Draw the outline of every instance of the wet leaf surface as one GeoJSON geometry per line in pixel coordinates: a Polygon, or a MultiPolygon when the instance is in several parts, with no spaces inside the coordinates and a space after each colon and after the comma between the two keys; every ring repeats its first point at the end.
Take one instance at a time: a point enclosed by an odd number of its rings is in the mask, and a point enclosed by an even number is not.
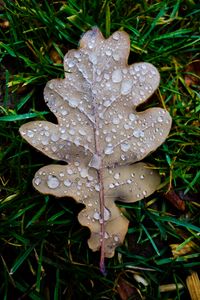
{"type": "Polygon", "coordinates": [[[146,63],[127,64],[130,48],[130,43],[128,34],[122,31],[115,32],[110,38],[105,39],[96,27],[83,36],[78,50],[69,50],[64,59],[65,79],[55,79],[48,82],[44,91],[44,97],[48,106],[57,118],[57,124],[45,121],[34,121],[21,126],[20,133],[30,144],[51,158],[65,162],[68,165],[49,165],[42,168],[36,173],[32,183],[39,192],[46,194],[51,194],[58,197],[73,197],[76,201],[85,205],[85,209],[80,212],[78,218],[80,223],[91,230],[91,235],[88,241],[89,247],[94,251],[101,249],[100,265],[104,273],[104,258],[113,256],[116,247],[123,242],[128,226],[128,221],[115,204],[116,199],[125,202],[134,202],[149,196],[156,190],[160,182],[159,174],[145,163],[137,163],[162,144],[168,135],[171,125],[171,118],[168,112],[161,108],[151,108],[140,112],[136,111],[137,106],[147,100],[158,87],[160,78],[158,71],[153,65],[146,63]]]}

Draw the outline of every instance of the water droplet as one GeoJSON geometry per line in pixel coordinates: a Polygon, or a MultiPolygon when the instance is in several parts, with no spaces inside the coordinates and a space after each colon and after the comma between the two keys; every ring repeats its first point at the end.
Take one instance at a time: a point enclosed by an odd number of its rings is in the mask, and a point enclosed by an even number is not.
{"type": "Polygon", "coordinates": [[[113,56],[112,56],[115,61],[119,61],[120,59],[120,58],[119,54],[115,53],[114,52],[113,56]]]}
{"type": "Polygon", "coordinates": [[[122,83],[121,88],[121,94],[123,95],[127,95],[129,92],[130,94],[130,92],[132,88],[132,81],[130,80],[125,81],[125,79],[122,83]]]}
{"type": "Polygon", "coordinates": [[[67,172],[70,176],[71,175],[73,174],[73,170],[69,168],[68,170],[67,168],[67,172]]]}
{"type": "Polygon", "coordinates": [[[27,136],[31,138],[34,136],[34,132],[32,130],[28,130],[27,132],[27,136]]]}
{"type": "Polygon", "coordinates": [[[142,193],[145,197],[147,195],[147,191],[144,190],[142,193]]]}
{"type": "Polygon", "coordinates": [[[105,207],[104,208],[104,220],[107,221],[110,219],[111,215],[111,213],[109,209],[105,207]]]}
{"type": "Polygon", "coordinates": [[[133,136],[137,138],[142,137],[144,137],[144,132],[143,131],[139,129],[135,129],[133,132],[133,136]]]}
{"type": "Polygon", "coordinates": [[[120,146],[122,151],[127,152],[130,148],[130,144],[126,143],[122,143],[120,146]]]}
{"type": "Polygon", "coordinates": [[[114,125],[118,125],[120,123],[120,119],[117,117],[113,117],[112,122],[114,125]]]}
{"type": "Polygon", "coordinates": [[[129,120],[133,122],[134,121],[136,120],[136,115],[132,113],[130,113],[129,116],[129,120]]]}
{"type": "Polygon", "coordinates": [[[110,75],[106,73],[105,72],[104,77],[106,80],[110,79],[110,75]]]}
{"type": "Polygon", "coordinates": [[[111,183],[110,185],[109,183],[109,188],[113,189],[115,186],[115,184],[111,183]]]}
{"type": "Polygon", "coordinates": [[[144,175],[142,175],[141,174],[140,179],[144,179],[144,175]]]}
{"type": "Polygon", "coordinates": [[[120,177],[120,173],[115,173],[113,177],[114,177],[114,179],[118,180],[120,177]]]}
{"type": "Polygon", "coordinates": [[[114,237],[114,241],[117,242],[119,241],[119,238],[116,234],[114,237]]]}
{"type": "Polygon", "coordinates": [[[118,83],[121,82],[122,78],[122,73],[120,69],[116,69],[118,70],[114,70],[112,74],[112,80],[114,83],[118,83]]]}
{"type": "Polygon", "coordinates": [[[86,178],[88,175],[88,169],[84,169],[84,168],[80,170],[80,175],[82,178],[86,178]]]}
{"type": "Polygon", "coordinates": [[[112,38],[115,40],[119,40],[120,34],[118,32],[114,32],[116,33],[113,33],[112,38]]]}
{"type": "Polygon", "coordinates": [[[89,58],[90,62],[92,62],[95,66],[97,63],[97,57],[94,53],[90,53],[89,58]]]}
{"type": "Polygon", "coordinates": [[[75,66],[75,62],[73,60],[69,59],[68,58],[67,63],[68,67],[71,68],[75,66]]]}
{"type": "Polygon", "coordinates": [[[62,110],[61,113],[62,116],[66,116],[68,113],[68,111],[66,110],[62,110]]]}
{"type": "Polygon", "coordinates": [[[111,101],[109,100],[107,100],[103,102],[104,107],[109,107],[111,105],[111,101]]]}
{"type": "Polygon", "coordinates": [[[109,143],[110,141],[111,143],[112,137],[111,136],[106,136],[105,141],[109,143]]]}
{"type": "Polygon", "coordinates": [[[67,179],[65,180],[63,181],[65,182],[63,182],[65,186],[70,187],[72,183],[71,180],[67,179]]]}
{"type": "Polygon", "coordinates": [[[60,182],[57,177],[53,175],[49,175],[48,177],[47,184],[50,189],[56,189],[60,184],[60,182]]]}
{"type": "Polygon", "coordinates": [[[99,184],[97,184],[95,185],[95,189],[98,193],[100,191],[100,187],[99,184]]]}
{"type": "Polygon", "coordinates": [[[105,50],[107,51],[105,52],[107,56],[111,56],[112,55],[112,51],[108,49],[109,50],[105,50]]]}
{"type": "Polygon", "coordinates": [[[157,119],[158,122],[161,123],[163,122],[163,117],[159,116],[157,119]]]}
{"type": "Polygon", "coordinates": [[[87,135],[86,134],[86,131],[85,130],[81,128],[80,130],[79,128],[79,134],[83,136],[87,135]]]}
{"type": "Polygon", "coordinates": [[[38,177],[37,176],[34,180],[35,185],[37,186],[41,183],[41,179],[38,177]]]}
{"type": "MultiPolygon", "coordinates": [[[[69,134],[72,135],[76,134],[75,133],[75,130],[73,128],[69,130],[69,134]]],[[[62,134],[62,136],[63,136],[63,135],[62,134]]],[[[63,138],[62,137],[62,139],[63,139],[63,138]]]]}
{"type": "Polygon", "coordinates": [[[104,153],[108,155],[109,155],[113,153],[113,146],[111,145],[109,145],[105,148],[104,153]]]}
{"type": "Polygon", "coordinates": [[[93,216],[93,217],[95,220],[99,220],[100,218],[100,214],[97,212],[95,212],[93,216]]]}
{"type": "Polygon", "coordinates": [[[68,100],[68,103],[70,107],[74,108],[78,107],[79,103],[79,100],[76,98],[72,98],[68,100]]]}
{"type": "Polygon", "coordinates": [[[109,235],[106,231],[104,234],[104,238],[107,239],[109,238],[109,235]]]}
{"type": "Polygon", "coordinates": [[[99,155],[95,154],[94,154],[90,162],[89,161],[89,166],[94,168],[98,170],[99,168],[100,170],[101,162],[101,157],[99,155]]]}

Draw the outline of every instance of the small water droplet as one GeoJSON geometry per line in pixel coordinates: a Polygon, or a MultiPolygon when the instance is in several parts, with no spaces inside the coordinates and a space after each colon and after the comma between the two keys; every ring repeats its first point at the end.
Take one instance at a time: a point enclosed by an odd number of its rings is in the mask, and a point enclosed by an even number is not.
{"type": "Polygon", "coordinates": [[[157,119],[158,122],[161,123],[163,122],[163,117],[159,116],[157,119]]]}
{"type": "Polygon", "coordinates": [[[126,143],[122,143],[120,146],[122,151],[127,152],[130,148],[130,144],[126,143]]]}
{"type": "Polygon", "coordinates": [[[100,191],[100,187],[99,184],[97,184],[95,185],[95,189],[98,193],[100,191]]]}
{"type": "Polygon", "coordinates": [[[27,136],[31,138],[34,136],[34,132],[32,130],[28,130],[27,132],[27,136]]]}
{"type": "Polygon", "coordinates": [[[132,113],[130,113],[129,116],[129,120],[133,122],[134,121],[136,120],[136,115],[132,113]]]}
{"type": "Polygon", "coordinates": [[[114,237],[114,241],[117,242],[119,241],[119,238],[116,234],[114,237]]]}
{"type": "Polygon", "coordinates": [[[65,180],[63,181],[65,182],[63,182],[65,186],[70,187],[72,184],[71,180],[67,179],[65,180]]]}
{"type": "Polygon", "coordinates": [[[41,183],[41,179],[38,177],[37,176],[34,180],[35,185],[37,186],[41,183]]]}
{"type": "Polygon", "coordinates": [[[109,183],[109,188],[113,189],[115,186],[115,184],[111,183],[110,185],[109,183]]]}
{"type": "Polygon", "coordinates": [[[109,100],[107,100],[103,102],[104,107],[109,107],[111,105],[111,101],[109,100]]]}
{"type": "Polygon", "coordinates": [[[117,117],[113,117],[112,122],[114,125],[118,125],[120,123],[120,119],[117,117]]]}
{"type": "Polygon", "coordinates": [[[104,238],[107,239],[109,238],[109,235],[106,231],[104,234],[104,238]]]}
{"type": "Polygon", "coordinates": [[[107,51],[105,52],[107,56],[111,56],[112,55],[112,51],[108,49],[109,50],[105,50],[107,51]]]}
{"type": "MultiPolygon", "coordinates": [[[[71,135],[74,135],[75,133],[75,131],[72,127],[69,131],[70,136],[71,135]]],[[[62,138],[63,140],[63,136],[62,134],[62,138]]],[[[65,135],[64,134],[64,136],[65,136],[65,135]]],[[[65,138],[64,137],[64,139],[65,139],[65,138]]]]}
{"type": "Polygon", "coordinates": [[[119,40],[120,35],[118,34],[120,33],[117,32],[113,33],[112,38],[115,40],[119,40]]]}
{"type": "Polygon", "coordinates": [[[133,132],[133,136],[137,138],[142,137],[144,137],[144,132],[143,131],[139,129],[135,129],[133,132]]]}
{"type": "Polygon", "coordinates": [[[114,179],[118,180],[120,177],[120,173],[115,173],[113,177],[114,177],[114,179]]]}
{"type": "Polygon", "coordinates": [[[145,197],[147,195],[147,191],[144,190],[142,193],[145,197]]]}
{"type": "Polygon", "coordinates": [[[67,168],[67,172],[70,176],[71,175],[73,174],[73,170],[69,168],[68,170],[67,168]]]}
{"type": "Polygon", "coordinates": [[[81,128],[80,130],[79,128],[79,134],[83,136],[87,135],[86,134],[86,131],[85,130],[81,128]]]}
{"type": "Polygon", "coordinates": [[[114,60],[118,62],[120,59],[120,55],[116,53],[114,53],[112,57],[113,57],[114,60]]]}

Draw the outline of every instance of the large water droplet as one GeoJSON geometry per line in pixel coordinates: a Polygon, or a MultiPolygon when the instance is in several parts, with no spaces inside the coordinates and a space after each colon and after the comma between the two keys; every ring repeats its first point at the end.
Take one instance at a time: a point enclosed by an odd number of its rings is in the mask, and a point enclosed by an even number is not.
{"type": "Polygon", "coordinates": [[[127,95],[129,92],[130,94],[130,92],[132,88],[132,81],[130,80],[125,81],[125,79],[122,83],[121,88],[121,94],[123,95],[127,95]]]}
{"type": "Polygon", "coordinates": [[[118,70],[114,70],[112,74],[112,80],[114,83],[118,83],[121,82],[122,78],[122,73],[120,69],[116,69],[118,70]]]}
{"type": "Polygon", "coordinates": [[[107,221],[110,219],[111,215],[111,213],[109,209],[105,207],[104,208],[104,220],[107,221]]]}
{"type": "Polygon", "coordinates": [[[82,178],[86,178],[88,175],[88,169],[84,168],[80,170],[80,175],[82,178]]]}
{"type": "Polygon", "coordinates": [[[108,155],[109,155],[113,153],[113,146],[111,145],[109,145],[105,148],[104,153],[108,155]]]}
{"type": "Polygon", "coordinates": [[[100,214],[97,212],[95,212],[93,216],[93,217],[95,220],[99,220],[100,218],[100,214]]]}
{"type": "Polygon", "coordinates": [[[74,108],[78,107],[79,103],[79,100],[76,98],[72,98],[68,100],[68,103],[70,107],[74,108]]]}
{"type": "Polygon", "coordinates": [[[100,168],[101,164],[101,157],[99,155],[95,154],[94,154],[90,162],[89,161],[89,166],[94,168],[98,170],[100,168]]]}
{"type": "Polygon", "coordinates": [[[48,177],[47,184],[50,189],[56,189],[60,184],[60,182],[56,176],[50,175],[48,177]]]}

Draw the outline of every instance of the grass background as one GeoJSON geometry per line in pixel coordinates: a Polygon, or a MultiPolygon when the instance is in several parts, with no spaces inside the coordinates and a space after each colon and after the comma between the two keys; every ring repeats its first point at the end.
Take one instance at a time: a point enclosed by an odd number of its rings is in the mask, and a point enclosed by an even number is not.
{"type": "Polygon", "coordinates": [[[200,159],[200,128],[199,124],[200,106],[199,88],[200,24],[199,20],[200,6],[197,1],[188,0],[172,1],[132,1],[124,0],[108,1],[78,0],[63,1],[5,0],[0,2],[0,162],[0,291],[1,299],[45,299],[140,299],[137,289],[145,299],[190,299],[186,284],[186,277],[199,266],[199,233],[200,159]],[[167,141],[154,153],[146,159],[157,167],[162,177],[162,184],[159,191],[147,199],[134,204],[118,206],[126,208],[126,215],[130,221],[129,230],[124,244],[117,249],[115,257],[106,261],[108,273],[106,277],[101,275],[98,267],[99,253],[92,253],[87,246],[88,230],[80,226],[76,217],[81,208],[73,200],[61,199],[42,195],[33,190],[31,181],[36,170],[40,167],[52,161],[36,151],[23,141],[18,132],[20,125],[35,118],[52,120],[53,116],[48,110],[43,101],[43,88],[48,80],[63,77],[62,58],[68,50],[77,47],[80,36],[93,26],[98,26],[106,37],[121,28],[130,34],[131,44],[130,63],[142,61],[151,62],[158,68],[161,75],[160,87],[146,106],[159,106],[166,107],[173,118],[173,126],[167,141]],[[159,285],[174,283],[176,287],[175,291],[160,294],[159,285]],[[179,199],[178,209],[174,196],[166,198],[166,194],[171,188],[179,199]],[[147,286],[137,281],[134,274],[138,274],[148,282],[147,286]],[[123,298],[122,291],[124,286],[131,291],[128,297],[123,298]],[[175,257],[169,245],[175,244],[179,254],[175,257]],[[177,283],[182,283],[183,288],[179,290],[177,283]]]}

